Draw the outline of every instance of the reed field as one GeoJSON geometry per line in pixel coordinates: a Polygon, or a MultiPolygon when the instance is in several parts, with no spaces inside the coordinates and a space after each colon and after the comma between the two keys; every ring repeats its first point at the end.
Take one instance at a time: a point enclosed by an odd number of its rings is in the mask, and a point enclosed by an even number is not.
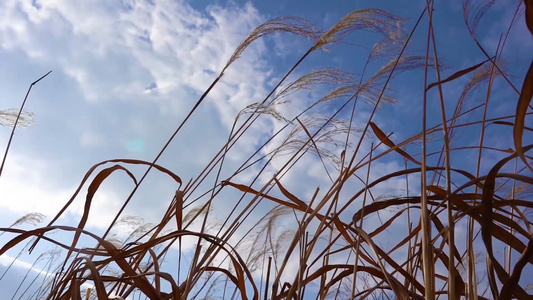
{"type": "MultiPolygon", "coordinates": [[[[40,211],[23,216],[0,233],[8,241],[0,247],[0,256],[8,251],[30,252],[39,273],[29,271],[8,295],[14,299],[387,299],[533,299],[533,177],[532,136],[533,54],[525,58],[528,73],[518,74],[504,61],[507,38],[524,19],[529,31],[523,39],[533,39],[533,0],[509,2],[517,7],[504,28],[490,37],[498,43],[495,51],[476,35],[486,14],[494,13],[493,1],[463,1],[464,30],[479,56],[463,68],[446,58],[451,50],[460,54],[461,49],[450,49],[432,25],[442,3],[429,1],[412,22],[380,9],[367,8],[349,12],[330,29],[322,29],[297,15],[274,18],[250,32],[184,118],[177,121],[175,130],[154,160],[119,158],[98,162],[84,174],[62,209],[45,221],[40,211]],[[233,123],[224,144],[208,144],[216,150],[199,174],[183,174],[176,168],[160,164],[160,158],[207,100],[231,73],[231,69],[258,40],[278,34],[310,44],[292,66],[288,65],[259,102],[246,106],[232,118],[233,123]],[[154,183],[144,178],[155,174],[173,182],[176,190],[157,223],[145,223],[142,217],[124,214],[140,187],[154,183]],[[106,231],[93,233],[87,227],[94,196],[112,175],[128,179],[132,187],[106,231]],[[361,33],[364,38],[358,39],[366,61],[353,71],[326,66],[310,69],[307,62],[316,55],[335,55],[336,47],[354,41],[353,36],[361,33]],[[254,146],[243,143],[248,133],[267,119],[277,124],[269,137],[254,146]],[[82,203],[84,213],[75,225],[62,223],[61,218],[76,201],[82,203]],[[399,112],[398,120],[410,119],[409,124],[392,127],[385,122],[399,112]],[[417,94],[402,95],[402,86],[408,77],[417,94]],[[301,95],[312,98],[307,107],[292,105],[301,95]],[[403,110],[395,110],[398,106],[418,112],[410,115],[403,110]],[[392,161],[398,169],[387,168],[392,161]],[[506,113],[504,106],[515,113],[506,113]]],[[[1,168],[10,158],[9,146],[17,141],[16,129],[30,124],[33,117],[24,107],[36,91],[30,91],[47,80],[48,73],[31,84],[21,109],[0,111],[1,124],[12,130],[1,168]]],[[[12,271],[9,265],[0,277],[7,278],[12,271]]],[[[181,152],[193,160],[196,153],[181,152]]]]}

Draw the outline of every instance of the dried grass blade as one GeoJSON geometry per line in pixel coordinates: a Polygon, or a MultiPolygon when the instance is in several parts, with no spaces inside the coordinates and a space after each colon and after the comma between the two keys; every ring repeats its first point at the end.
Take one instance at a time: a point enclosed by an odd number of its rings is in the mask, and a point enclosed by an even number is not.
{"type": "MultiPolygon", "coordinates": [[[[421,227],[420,223],[419,225],[411,230],[411,233],[410,233],[401,241],[395,246],[389,250],[389,253],[393,253],[394,252],[398,249],[402,247],[404,245],[416,235],[420,232],[421,228],[421,227]]],[[[371,232],[370,237],[373,237],[371,232]]]]}
{"type": "MultiPolygon", "coordinates": [[[[455,295],[456,299],[461,299],[461,296],[466,295],[466,286],[459,272],[455,266],[451,266],[453,275],[454,275],[455,279],[456,286],[455,291],[455,295]]],[[[445,253],[435,248],[435,253],[437,258],[440,259],[442,264],[448,269],[450,267],[448,263],[449,259],[448,255],[445,253]]],[[[446,276],[440,280],[446,281],[448,280],[446,276]]],[[[459,258],[459,262],[461,258],[461,256],[460,255],[459,258]]],[[[457,251],[457,249],[454,250],[457,251]]]]}
{"type": "Polygon", "coordinates": [[[338,216],[335,214],[333,217],[333,221],[336,227],[339,231],[341,235],[346,241],[349,245],[355,245],[355,241],[348,233],[345,226],[344,225],[340,220],[338,216]]]}
{"type": "Polygon", "coordinates": [[[165,298],[168,299],[180,299],[180,293],[179,288],[176,283],[176,282],[173,277],[169,274],[164,272],[154,272],[154,275],[158,276],[166,280],[170,283],[172,288],[172,292],[173,298],[165,298]]]}
{"type": "Polygon", "coordinates": [[[69,286],[70,295],[70,299],[75,300],[81,300],[81,292],[79,282],[76,276],[72,276],[71,281],[70,288],[69,286]]]}
{"type": "Polygon", "coordinates": [[[267,271],[265,287],[264,300],[268,300],[269,292],[269,288],[271,269],[272,257],[270,256],[269,255],[267,267],[267,271]]]}
{"type": "MultiPolygon", "coordinates": [[[[448,237],[448,235],[446,235],[446,231],[450,230],[450,226],[446,227],[443,224],[439,218],[434,215],[430,218],[430,219],[435,226],[438,232],[450,247],[451,248],[453,248],[454,258],[458,260],[459,261],[461,261],[461,256],[454,243],[451,243],[448,237]]],[[[435,254],[437,251],[435,248],[434,250],[435,254]]],[[[455,268],[455,264],[451,266],[453,266],[453,268],[455,268]]]]}
{"type": "Polygon", "coordinates": [[[471,72],[475,70],[481,66],[488,61],[490,60],[488,59],[478,64],[468,68],[459,71],[455,73],[443,80],[429,84],[427,88],[426,87],[426,91],[437,85],[439,85],[456,79],[471,72]]]}
{"type": "Polygon", "coordinates": [[[274,179],[275,181],[283,195],[285,196],[296,204],[301,207],[300,209],[304,211],[308,210],[307,209],[307,204],[303,201],[299,199],[294,195],[284,188],[280,182],[275,177],[274,179]]]}
{"type": "MultiPolygon", "coordinates": [[[[157,255],[152,248],[147,248],[148,251],[152,259],[152,264],[154,268],[154,273],[156,274],[160,273],[159,262],[157,255]]],[[[159,274],[154,277],[155,285],[155,289],[158,294],[161,295],[161,282],[159,274]]],[[[141,270],[141,273],[146,272],[146,270],[141,270]]]]}
{"type": "MultiPolygon", "coordinates": [[[[504,165],[519,154],[517,148],[517,153],[503,159],[498,162],[494,166],[489,172],[484,183],[480,213],[481,217],[480,220],[482,240],[487,251],[487,273],[490,287],[495,298],[499,298],[499,294],[497,285],[494,274],[496,266],[497,271],[501,267],[494,256],[492,238],[494,234],[492,230],[499,228],[499,226],[493,226],[493,199],[495,187],[495,181],[499,171],[504,165]]],[[[533,147],[531,145],[525,148],[526,151],[533,147]]],[[[533,68],[530,68],[531,72],[533,76],[533,68]]],[[[505,274],[507,273],[502,270],[505,274]]]]}
{"type": "Polygon", "coordinates": [[[525,17],[527,26],[532,35],[533,35],[533,0],[524,0],[525,6],[526,7],[525,12],[525,17]]]}
{"type": "Polygon", "coordinates": [[[100,163],[99,165],[106,163],[120,162],[130,164],[132,164],[149,165],[163,173],[167,174],[168,175],[181,185],[182,181],[180,177],[169,170],[157,164],[150,162],[141,160],[133,159],[111,159],[113,160],[108,160],[100,163]]]}
{"type": "MultiPolygon", "coordinates": [[[[331,286],[337,282],[344,277],[348,276],[353,274],[354,270],[354,265],[331,264],[323,266],[316,271],[310,275],[304,280],[304,284],[308,284],[314,280],[322,276],[330,271],[342,269],[347,269],[341,272],[338,276],[332,279],[329,285],[331,286]]],[[[357,269],[363,272],[365,272],[383,280],[385,280],[385,276],[379,268],[366,266],[362,265],[358,265],[357,269]]],[[[277,295],[275,299],[282,299],[287,296],[287,292],[277,295]]],[[[391,277],[395,282],[395,284],[400,284],[395,277],[391,277]]]]}
{"type": "Polygon", "coordinates": [[[446,191],[442,188],[438,186],[434,185],[429,185],[425,188],[429,191],[439,196],[440,198],[445,199],[448,195],[446,191]]]}
{"type": "Polygon", "coordinates": [[[184,192],[180,190],[177,190],[175,196],[176,200],[175,205],[175,213],[177,228],[180,232],[183,228],[183,200],[184,192]]]}
{"type": "MultiPolygon", "coordinates": [[[[106,294],[106,291],[105,286],[98,271],[97,270],[95,264],[94,266],[94,262],[84,257],[85,258],[81,258],[84,260],[85,264],[89,270],[91,275],[91,279],[94,283],[95,288],[97,296],[99,300],[107,300],[108,298],[106,294]]],[[[87,294],[90,294],[90,289],[87,289],[87,294]]]]}
{"type": "MultiPolygon", "coordinates": [[[[526,265],[533,257],[533,240],[530,240],[528,245],[515,265],[515,267],[511,275],[503,285],[501,290],[500,299],[504,300],[511,299],[520,279],[523,269],[526,265]]],[[[516,292],[513,296],[518,296],[516,292]]],[[[528,299],[532,296],[528,295],[528,299]]]]}
{"type": "MultiPolygon", "coordinates": [[[[246,266],[244,263],[241,264],[238,259],[229,253],[228,254],[229,256],[232,261],[234,267],[234,271],[236,274],[237,281],[235,283],[241,293],[241,299],[246,300],[248,299],[246,292],[246,287],[245,282],[244,273],[246,266]]],[[[258,300],[259,295],[257,290],[255,284],[253,285],[254,291],[254,295],[253,300],[258,300]]],[[[251,275],[247,269],[246,268],[246,272],[252,279],[251,275]]]]}
{"type": "MultiPolygon", "coordinates": [[[[48,226],[51,226],[66,210],[72,203],[78,194],[85,183],[89,178],[93,171],[99,167],[107,163],[119,163],[136,164],[147,165],[156,169],[168,175],[181,185],[182,181],[180,177],[175,174],[167,169],[157,164],[145,161],[133,159],[113,159],[109,160],[103,161],[92,166],[81,181],[78,187],[72,196],[56,215],[49,223],[48,226]]],[[[29,249],[30,254],[39,241],[41,237],[38,237],[29,249]]],[[[136,186],[139,184],[134,178],[136,186]]]]}
{"type": "Polygon", "coordinates": [[[240,184],[238,184],[228,181],[224,181],[224,185],[229,185],[236,188],[241,191],[246,193],[250,193],[273,201],[279,204],[293,208],[300,210],[301,208],[300,206],[289,202],[287,202],[260,192],[248,186],[240,184]]]}
{"type": "MultiPolygon", "coordinates": [[[[121,165],[116,165],[105,169],[98,173],[91,183],[88,189],[82,217],[77,227],[79,229],[84,229],[85,226],[88,219],[93,197],[103,181],[115,171],[118,170],[122,170],[126,172],[132,180],[136,183],[136,179],[132,173],[121,165]]],[[[71,247],[75,247],[81,235],[81,231],[77,231],[74,237],[72,242],[71,247]]],[[[72,253],[72,250],[69,250],[65,259],[65,263],[72,253]]]]}
{"type": "MultiPolygon", "coordinates": [[[[420,172],[420,168],[411,168],[413,169],[400,170],[383,176],[373,181],[369,184],[367,188],[371,188],[389,179],[408,174],[416,173],[420,172]]],[[[467,172],[463,170],[457,169],[451,169],[451,171],[457,172],[473,182],[477,182],[474,176],[467,172]]],[[[351,199],[355,199],[365,192],[365,188],[363,188],[354,195],[353,195],[351,199]]],[[[441,167],[428,167],[427,170],[430,171],[439,171],[445,169],[441,167]]],[[[383,201],[375,202],[369,205],[370,206],[375,204],[379,205],[384,202],[389,201],[387,200],[383,201]]],[[[360,211],[354,214],[354,218],[360,218],[360,211]]],[[[407,199],[412,199],[417,197],[404,198],[407,199]]],[[[353,174],[352,170],[349,174],[353,174]]],[[[354,224],[356,224],[355,219],[354,220],[354,224]]],[[[460,197],[456,198],[460,200],[460,197]]],[[[392,199],[395,201],[398,199],[392,199]]],[[[403,201],[405,199],[399,199],[403,201]]]]}
{"type": "MultiPolygon", "coordinates": [[[[149,298],[155,300],[160,298],[156,290],[148,281],[144,276],[139,276],[132,268],[130,264],[123,258],[127,256],[122,251],[120,256],[118,254],[120,250],[117,250],[114,245],[102,239],[98,238],[100,245],[112,256],[111,260],[117,264],[124,273],[124,275],[129,277],[133,280],[133,284],[149,298]]],[[[142,249],[146,249],[150,246],[145,244],[137,247],[142,249]]],[[[82,232],[78,228],[77,232],[82,232]]]]}
{"type": "MultiPolygon", "coordinates": [[[[532,99],[533,95],[533,60],[525,77],[519,99],[517,105],[516,111],[514,128],[513,130],[514,142],[517,153],[520,157],[526,166],[533,172],[533,168],[529,165],[525,156],[522,144],[523,140],[523,133],[525,125],[525,118],[527,111],[527,109],[532,99]]],[[[533,18],[530,13],[529,18],[533,18]]]]}
{"type": "Polygon", "coordinates": [[[300,118],[295,118],[302,127],[304,131],[310,140],[312,144],[315,149],[318,156],[330,180],[333,182],[333,180],[331,176],[328,171],[324,161],[322,157],[320,149],[319,149],[314,140],[312,135],[310,133],[306,126],[298,119],[300,118]]]}
{"type": "MultiPolygon", "coordinates": [[[[514,126],[514,123],[506,121],[496,121],[491,124],[494,124],[503,125],[514,126]]],[[[528,127],[524,127],[524,129],[529,131],[533,131],[533,128],[528,127]]],[[[510,152],[512,153],[515,151],[510,152]]]]}
{"type": "Polygon", "coordinates": [[[235,285],[235,286],[239,286],[239,281],[236,276],[235,276],[228,270],[223,268],[211,266],[207,266],[207,267],[202,268],[202,271],[215,272],[220,272],[226,275],[235,285]]]}
{"type": "MultiPolygon", "coordinates": [[[[20,243],[27,238],[34,236],[41,235],[49,231],[56,229],[64,229],[68,231],[75,231],[78,229],[73,229],[73,227],[61,226],[50,226],[46,227],[40,228],[34,230],[28,231],[23,230],[19,229],[7,228],[0,228],[0,231],[5,232],[17,233],[20,234],[3,245],[0,249],[0,256],[2,255],[10,249],[14,247],[20,243]]],[[[65,249],[69,249],[69,246],[63,244],[45,236],[42,237],[42,238],[61,247],[65,249]]],[[[81,253],[85,253],[80,249],[74,249],[75,251],[81,253]]]]}
{"type": "Polygon", "coordinates": [[[420,162],[419,162],[412,157],[407,153],[401,149],[397,147],[396,147],[395,143],[390,140],[384,133],[374,122],[370,122],[370,125],[375,135],[379,138],[381,142],[391,148],[395,148],[394,150],[401,155],[407,159],[413,162],[418,165],[420,165],[420,162]]]}
{"type": "Polygon", "coordinates": [[[353,229],[364,239],[371,249],[375,256],[385,280],[389,283],[389,285],[394,292],[398,299],[405,299],[405,300],[409,299],[409,295],[407,291],[404,286],[388,273],[380,258],[380,256],[384,258],[388,263],[393,259],[376,246],[371,238],[361,229],[357,227],[353,229]]]}
{"type": "MultiPolygon", "coordinates": [[[[24,240],[32,236],[38,236],[66,249],[90,255],[94,255],[95,251],[84,251],[84,249],[76,249],[70,246],[64,245],[53,239],[43,236],[46,233],[58,229],[66,231],[73,231],[77,233],[83,233],[88,235],[95,240],[104,248],[106,253],[97,253],[101,255],[109,254],[111,258],[103,262],[113,261],[124,271],[125,275],[132,277],[133,283],[144,293],[151,299],[159,299],[154,289],[144,277],[139,277],[133,270],[128,262],[122,257],[127,257],[130,252],[126,251],[122,252],[120,257],[117,254],[119,250],[111,243],[103,239],[96,235],[76,227],[62,226],[48,226],[43,228],[27,231],[9,228],[2,228],[1,231],[16,232],[20,234],[5,244],[0,250],[0,256],[4,253],[24,240]]],[[[147,243],[138,247],[142,247],[140,248],[154,246],[151,244],[147,243]]]]}
{"type": "Polygon", "coordinates": [[[126,276],[132,277],[133,282],[136,286],[141,291],[148,297],[155,300],[160,299],[159,295],[152,285],[148,282],[145,277],[136,276],[139,275],[133,270],[128,262],[122,258],[115,257],[114,262],[119,266],[126,276]]]}

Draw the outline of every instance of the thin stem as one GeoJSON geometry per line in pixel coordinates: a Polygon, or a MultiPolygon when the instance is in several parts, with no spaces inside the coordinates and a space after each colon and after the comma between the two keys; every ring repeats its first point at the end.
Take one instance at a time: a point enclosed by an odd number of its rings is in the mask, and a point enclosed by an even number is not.
{"type": "Polygon", "coordinates": [[[31,83],[28,89],[24,99],[22,103],[17,116],[13,125],[13,127],[6,148],[0,167],[0,177],[1,177],[5,164],[10,147],[12,142],[16,127],[17,127],[20,116],[21,115],[29,95],[34,85],[35,85],[40,81],[50,74],[52,71],[51,69],[50,71],[35,81],[31,83]]]}

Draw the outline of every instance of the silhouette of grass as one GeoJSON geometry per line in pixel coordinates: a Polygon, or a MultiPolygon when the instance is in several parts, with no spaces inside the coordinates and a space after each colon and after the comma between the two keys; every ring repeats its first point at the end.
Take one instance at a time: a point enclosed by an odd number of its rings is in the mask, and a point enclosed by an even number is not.
{"type": "MultiPolygon", "coordinates": [[[[524,124],[530,114],[533,85],[533,63],[525,76],[521,91],[512,85],[501,58],[506,38],[499,45],[495,54],[489,55],[475,35],[480,20],[494,1],[479,4],[464,0],[464,16],[468,31],[482,54],[476,64],[443,77],[439,51],[447,46],[437,44],[432,24],[434,15],[433,2],[429,1],[409,34],[402,29],[405,20],[376,8],[352,11],[329,30],[318,30],[310,22],[298,17],[281,17],[259,26],[237,48],[226,65],[181,123],[153,161],[114,159],[95,164],[86,174],[73,196],[48,225],[31,229],[16,228],[22,224],[40,225],[44,217],[36,212],[25,216],[1,232],[16,235],[0,248],[0,256],[30,238],[23,250],[31,250],[39,243],[54,243],[65,255],[56,250],[39,255],[35,262],[47,259],[44,281],[33,279],[31,283],[39,287],[33,295],[20,294],[19,298],[46,299],[272,299],[435,299],[439,297],[450,299],[531,299],[525,269],[533,263],[533,230],[529,214],[533,206],[530,200],[533,184],[530,152],[533,147],[526,138],[533,131],[524,124]],[[238,114],[226,142],[200,173],[184,185],[181,177],[156,162],[228,69],[255,40],[274,33],[287,33],[311,40],[313,44],[286,73],[262,101],[244,107],[238,114]],[[359,30],[371,31],[383,38],[371,48],[360,79],[354,82],[353,75],[337,69],[317,69],[288,84],[286,79],[315,51],[320,51],[359,30]],[[411,136],[389,134],[374,116],[380,107],[397,102],[390,92],[390,82],[405,72],[424,73],[423,97],[412,101],[424,109],[417,120],[423,130],[411,136]],[[178,188],[165,213],[158,224],[145,223],[141,216],[124,216],[123,211],[150,171],[161,172],[174,180],[178,188]],[[116,171],[122,171],[131,179],[135,187],[105,232],[99,236],[85,229],[94,196],[103,182],[116,171]],[[220,178],[225,159],[260,116],[273,118],[280,123],[279,129],[226,178],[220,178]],[[307,189],[307,195],[296,195],[282,179],[300,163],[307,167],[309,155],[319,159],[330,185],[319,188],[300,181],[307,189]],[[292,118],[283,115],[284,106],[293,102],[290,95],[317,87],[331,89],[292,118]],[[57,225],[58,219],[86,187],[84,214],[76,227],[57,225]],[[413,34],[425,20],[428,26],[425,56],[411,56],[407,51],[413,34]],[[499,135],[489,128],[513,127],[513,145],[487,145],[486,137],[499,135]],[[492,97],[493,81],[500,76],[516,94],[516,102],[492,97]],[[222,219],[214,213],[213,205],[224,197],[225,190],[241,196],[222,219]],[[516,106],[516,114],[486,117],[490,99],[516,106]],[[440,118],[432,128],[428,126],[428,95],[432,91],[439,100],[440,118]],[[468,78],[458,99],[444,98],[443,89],[453,81],[468,78]],[[376,167],[386,161],[399,158],[404,161],[405,169],[384,173],[376,167]],[[485,103],[468,109],[466,104],[472,92],[484,88],[485,103]],[[53,230],[71,233],[73,238],[66,242],[49,235],[53,230]],[[374,194],[390,185],[397,187],[397,181],[404,185],[390,194],[374,194]],[[469,136],[468,143],[455,138],[458,132],[477,132],[477,136],[469,136]],[[177,255],[177,267],[165,268],[166,256],[177,255]],[[148,167],[139,178],[130,169],[134,164],[148,167]],[[253,179],[245,182],[237,175],[255,169],[253,179]],[[494,163],[484,157],[494,152],[505,156],[494,163]],[[316,108],[335,100],[334,108],[318,112],[316,108]],[[215,176],[215,183],[208,189],[205,184],[209,175],[215,176]],[[506,248],[504,255],[495,251],[495,243],[506,248]],[[445,105],[455,105],[452,116],[447,115],[445,105]],[[378,70],[366,79],[370,63],[378,70]],[[467,237],[463,241],[454,234],[462,229],[467,237]],[[359,114],[361,104],[372,113],[359,114]],[[430,83],[429,72],[435,72],[436,81],[430,83]],[[276,161],[275,173],[267,170],[276,161]],[[88,238],[95,242],[91,247],[85,244],[88,238]],[[192,240],[193,250],[184,250],[192,240]],[[294,227],[280,226],[286,222],[294,227]]],[[[530,30],[533,23],[533,1],[526,0],[517,7],[507,34],[525,6],[525,18],[530,30]]],[[[13,127],[22,115],[22,106],[13,127]]]]}

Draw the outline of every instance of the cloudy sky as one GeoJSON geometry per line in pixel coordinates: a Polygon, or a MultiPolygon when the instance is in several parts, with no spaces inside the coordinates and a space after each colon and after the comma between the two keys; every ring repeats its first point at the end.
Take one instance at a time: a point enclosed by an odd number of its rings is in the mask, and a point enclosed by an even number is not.
{"type": "MultiPolygon", "coordinates": [[[[410,32],[426,1],[343,1],[257,1],[87,0],[73,1],[51,0],[2,0],[0,7],[0,109],[19,108],[30,83],[51,70],[51,74],[34,86],[24,109],[36,115],[32,126],[17,129],[0,182],[0,227],[7,227],[27,213],[40,212],[49,221],[69,199],[85,174],[95,164],[106,159],[131,158],[152,161],[162,147],[202,94],[225,66],[235,49],[256,26],[275,17],[293,15],[308,19],[319,29],[327,29],[352,10],[371,7],[384,9],[407,20],[403,26],[410,32]]],[[[275,34],[252,43],[228,70],[160,159],[159,163],[177,174],[185,181],[196,176],[226,141],[236,116],[247,105],[263,100],[280,78],[312,44],[310,40],[292,35],[275,34]]],[[[447,67],[446,75],[481,62],[484,57],[466,30],[460,0],[449,3],[437,3],[434,23],[438,45],[442,45],[439,56],[447,67]]],[[[392,86],[398,104],[384,106],[373,119],[386,132],[394,132],[399,141],[421,130],[421,124],[410,121],[421,113],[422,73],[415,73],[397,80],[392,86]]],[[[345,38],[341,43],[313,53],[294,74],[293,79],[317,68],[336,67],[359,76],[368,53],[380,37],[363,33],[345,38]]],[[[157,222],[177,187],[167,176],[150,175],[124,214],[142,216],[146,222],[157,222]]],[[[126,176],[114,175],[104,184],[95,199],[88,225],[91,230],[105,230],[133,186],[126,176]]],[[[515,23],[502,56],[514,84],[519,88],[528,65],[533,46],[522,17],[515,23]]],[[[230,155],[222,179],[230,173],[284,123],[264,115],[243,137],[230,155]]],[[[490,53],[495,53],[499,36],[505,32],[519,1],[511,1],[513,5],[496,4],[482,21],[477,31],[479,40],[490,53]]],[[[318,158],[311,156],[287,175],[286,184],[296,194],[309,197],[316,186],[328,184],[328,179],[318,158]]],[[[315,90],[296,95],[300,99],[278,109],[288,119],[324,92],[319,87],[315,90]]],[[[80,197],[60,220],[61,224],[76,224],[83,210],[83,203],[80,197]]],[[[415,32],[409,50],[412,55],[424,55],[426,28],[415,32]]],[[[401,160],[390,159],[378,164],[373,179],[404,167],[401,160]]],[[[497,115],[513,114],[515,99],[510,106],[506,101],[496,102],[490,113],[497,115]]],[[[516,97],[504,82],[496,82],[495,98],[516,97]]],[[[447,86],[450,97],[459,96],[467,79],[447,86]]],[[[5,149],[11,130],[0,126],[0,149],[5,149]]],[[[435,110],[435,119],[429,119],[430,126],[438,124],[438,101],[433,101],[428,108],[435,110]]],[[[361,110],[359,124],[366,123],[371,107],[361,110]]],[[[484,95],[474,95],[470,108],[482,102],[484,95]]],[[[508,142],[509,136],[500,136],[491,141],[496,144],[508,142]]],[[[1,270],[12,259],[4,257],[0,261],[1,270]]],[[[320,108],[329,113],[336,107],[332,104],[320,108]]],[[[146,169],[134,167],[133,171],[140,175],[146,169]]],[[[370,147],[371,139],[362,146],[370,147]]],[[[8,288],[0,282],[0,290],[8,288]]],[[[271,172],[277,169],[274,161],[271,172]]]]}

